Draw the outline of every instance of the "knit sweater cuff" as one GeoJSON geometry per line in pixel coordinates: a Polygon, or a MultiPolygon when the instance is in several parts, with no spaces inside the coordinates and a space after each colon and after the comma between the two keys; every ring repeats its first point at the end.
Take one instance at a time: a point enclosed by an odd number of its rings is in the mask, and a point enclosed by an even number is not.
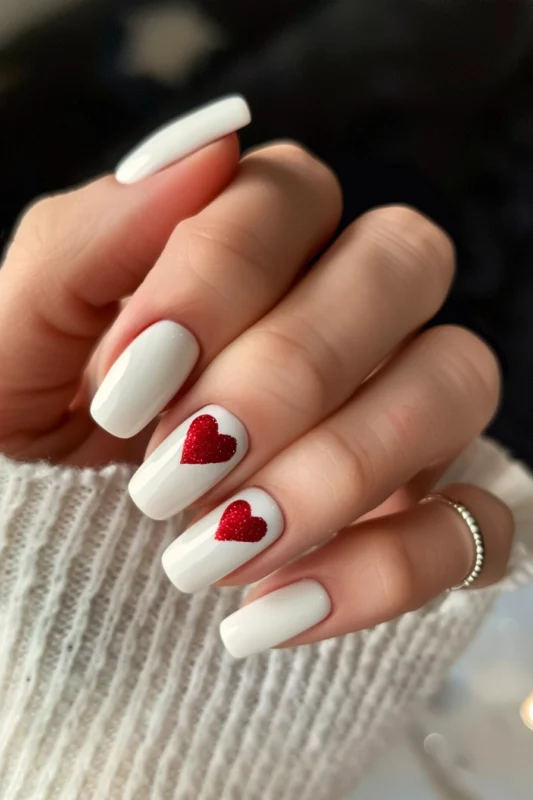
{"type": "MultiPolygon", "coordinates": [[[[399,728],[412,704],[436,689],[451,663],[471,639],[498,589],[454,593],[402,618],[350,636],[292,650],[276,650],[237,662],[226,654],[218,638],[218,623],[241,604],[242,590],[211,590],[188,596],[175,591],[161,571],[161,551],[181,531],[182,519],[156,523],[141,515],[128,498],[127,486],[133,467],[113,465],[97,471],[55,467],[47,464],[19,464],[0,456],[0,718],[0,786],[9,800],[136,800],[140,797],[170,800],[295,800],[335,800],[348,794],[387,739],[387,732],[399,728]]],[[[533,575],[533,481],[527,471],[491,442],[479,440],[455,463],[443,482],[473,482],[494,492],[510,505],[517,523],[517,538],[504,588],[513,588],[533,575]]]]}

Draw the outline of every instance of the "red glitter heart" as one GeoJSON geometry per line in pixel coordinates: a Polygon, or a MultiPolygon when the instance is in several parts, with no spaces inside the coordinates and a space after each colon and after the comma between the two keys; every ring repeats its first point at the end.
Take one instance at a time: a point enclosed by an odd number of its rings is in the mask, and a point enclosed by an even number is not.
{"type": "Polygon", "coordinates": [[[198,464],[221,463],[229,461],[235,453],[237,448],[237,440],[232,436],[218,433],[218,422],[213,416],[206,414],[197,417],[193,420],[188,430],[182,452],[181,464],[198,464]]]}
{"type": "Polygon", "coordinates": [[[259,541],[267,534],[267,522],[261,517],[255,517],[251,515],[251,508],[249,502],[242,500],[236,500],[227,507],[222,516],[214,538],[220,541],[234,541],[254,543],[259,541]]]}

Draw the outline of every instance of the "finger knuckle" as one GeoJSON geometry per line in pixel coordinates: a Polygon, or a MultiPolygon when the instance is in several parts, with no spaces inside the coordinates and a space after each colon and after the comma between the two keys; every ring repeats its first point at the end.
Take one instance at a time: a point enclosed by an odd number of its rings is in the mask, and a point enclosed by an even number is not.
{"type": "Polygon", "coordinates": [[[385,619],[395,617],[419,607],[422,602],[418,577],[416,569],[402,536],[389,534],[381,537],[373,551],[373,568],[378,589],[377,596],[381,598],[381,604],[380,615],[385,619]]]}
{"type": "Polygon", "coordinates": [[[342,191],[338,177],[331,167],[298,142],[288,140],[271,145],[267,150],[268,155],[281,164],[304,175],[307,183],[310,179],[327,200],[329,205],[334,207],[339,214],[342,201],[342,191]]]}
{"type": "Polygon", "coordinates": [[[316,171],[322,174],[330,176],[334,175],[333,171],[320,159],[309,150],[297,141],[287,140],[272,145],[269,149],[270,153],[275,159],[286,162],[308,171],[316,171]]]}
{"type": "Polygon", "coordinates": [[[379,469],[372,451],[359,442],[354,446],[339,428],[332,423],[325,423],[319,430],[317,441],[321,452],[328,455],[328,460],[332,465],[331,474],[335,476],[335,480],[338,485],[338,496],[343,497],[358,498],[362,503],[366,503],[368,499],[375,496],[380,483],[379,469]]]}
{"type": "Polygon", "coordinates": [[[388,434],[381,439],[376,435],[374,444],[381,449],[383,463],[390,467],[399,461],[400,454],[404,448],[412,446],[419,442],[426,432],[422,422],[424,413],[424,397],[414,393],[408,400],[394,403],[387,409],[385,418],[388,434]]]}
{"type": "Polygon", "coordinates": [[[458,386],[462,397],[467,398],[470,404],[475,407],[478,418],[483,427],[488,423],[498,408],[501,388],[501,376],[499,362],[494,352],[477,334],[461,326],[445,325],[435,327],[425,334],[433,348],[434,357],[446,374],[448,380],[458,386]]]}
{"type": "Polygon", "coordinates": [[[306,417],[319,418],[324,415],[329,403],[330,393],[329,381],[314,355],[302,342],[286,333],[273,328],[262,328],[250,332],[248,342],[258,374],[258,382],[264,384],[268,375],[264,389],[271,398],[275,397],[285,409],[290,409],[298,415],[305,413],[306,417]]]}
{"type": "Polygon", "coordinates": [[[450,238],[442,228],[411,207],[398,205],[375,208],[362,215],[355,223],[356,234],[363,236],[378,249],[390,270],[404,285],[409,293],[418,288],[418,295],[423,303],[425,315],[431,315],[436,312],[443,302],[453,279],[455,264],[454,246],[450,238]]]}
{"type": "Polygon", "coordinates": [[[240,299],[234,295],[241,291],[249,297],[251,290],[255,296],[267,288],[270,282],[272,255],[257,233],[248,230],[235,221],[220,222],[207,216],[200,216],[182,221],[174,233],[170,247],[174,257],[174,263],[185,263],[191,271],[207,290],[221,296],[230,306],[240,299]]]}
{"type": "Polygon", "coordinates": [[[25,210],[18,223],[12,242],[12,256],[14,252],[21,259],[27,258],[33,261],[38,255],[41,260],[53,255],[62,239],[61,237],[56,237],[56,221],[60,210],[61,196],[47,196],[38,199],[25,210]]]}

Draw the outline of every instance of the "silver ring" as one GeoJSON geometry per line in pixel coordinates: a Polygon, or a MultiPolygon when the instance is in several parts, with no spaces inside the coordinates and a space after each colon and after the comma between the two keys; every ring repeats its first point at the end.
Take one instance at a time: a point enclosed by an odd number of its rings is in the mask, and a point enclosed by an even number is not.
{"type": "Polygon", "coordinates": [[[420,502],[424,503],[434,501],[439,501],[454,509],[461,517],[466,524],[472,537],[475,548],[475,560],[471,571],[461,583],[450,588],[450,591],[455,591],[460,589],[469,588],[479,578],[483,568],[485,559],[485,545],[483,536],[479,526],[475,518],[465,506],[455,501],[440,493],[432,493],[426,497],[420,502]]]}

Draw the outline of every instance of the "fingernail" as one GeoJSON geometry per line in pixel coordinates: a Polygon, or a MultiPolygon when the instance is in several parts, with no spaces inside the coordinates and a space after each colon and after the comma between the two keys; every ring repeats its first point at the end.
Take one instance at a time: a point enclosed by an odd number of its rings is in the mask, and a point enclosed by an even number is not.
{"type": "Polygon", "coordinates": [[[248,438],[245,428],[235,416],[220,406],[208,405],[190,417],[170,434],[145,461],[133,476],[129,485],[129,493],[135,504],[148,516],[156,520],[167,519],[192,504],[233,469],[245,456],[248,446],[248,438]]]}
{"type": "Polygon", "coordinates": [[[314,626],[327,617],[331,609],[331,601],[324,587],[314,580],[302,580],[274,591],[243,607],[222,621],[220,628],[220,633],[223,643],[230,654],[236,658],[242,658],[276,646],[314,626]]]}
{"type": "Polygon", "coordinates": [[[199,346],[194,336],[184,327],[170,320],[165,320],[153,324],[133,340],[108,371],[93,399],[90,411],[93,418],[100,427],[119,438],[129,438],[141,431],[156,415],[162,411],[186,380],[198,358],[199,346]]]}
{"type": "Polygon", "coordinates": [[[232,95],[203,106],[195,111],[180,117],[159,129],[143,141],[120,162],[115,171],[116,180],[123,184],[132,184],[151,175],[222,137],[248,125],[251,120],[250,110],[244,98],[239,95],[232,95]]]}
{"type": "Polygon", "coordinates": [[[171,582],[182,592],[195,592],[206,587],[230,573],[268,547],[281,535],[284,523],[280,508],[270,495],[258,488],[248,488],[226,501],[187,530],[166,549],[162,558],[163,567],[171,582]]]}

